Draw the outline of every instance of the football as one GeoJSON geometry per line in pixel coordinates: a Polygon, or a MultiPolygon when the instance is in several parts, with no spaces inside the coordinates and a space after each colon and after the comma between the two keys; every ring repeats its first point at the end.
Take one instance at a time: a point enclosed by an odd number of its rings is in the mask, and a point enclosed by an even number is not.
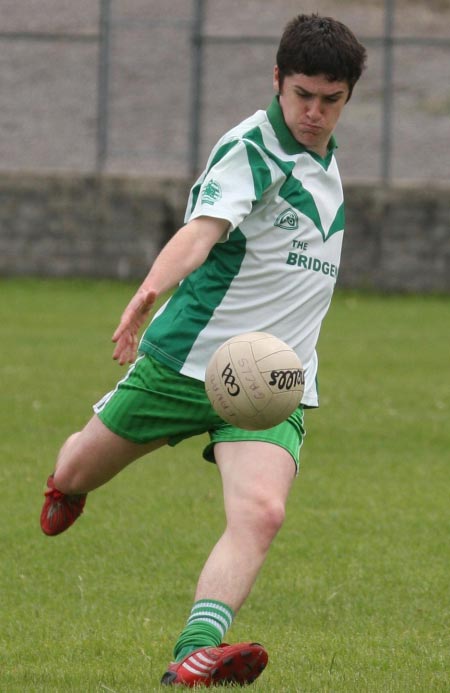
{"type": "Polygon", "coordinates": [[[228,340],[218,348],[211,358],[206,369],[205,389],[212,406],[222,419],[240,428],[248,430],[260,430],[270,428],[286,420],[299,405],[304,391],[304,372],[300,360],[291,347],[273,335],[263,332],[252,332],[238,335],[228,340]]]}

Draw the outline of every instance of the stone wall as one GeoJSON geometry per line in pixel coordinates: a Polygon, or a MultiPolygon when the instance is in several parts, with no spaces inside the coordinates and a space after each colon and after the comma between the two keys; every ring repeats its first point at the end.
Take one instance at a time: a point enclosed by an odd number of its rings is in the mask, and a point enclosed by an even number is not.
{"type": "Polygon", "coordinates": [[[418,292],[450,292],[450,187],[398,186],[387,188],[364,185],[346,185],[347,216],[346,233],[339,280],[341,286],[374,288],[380,290],[418,292]]]}
{"type": "Polygon", "coordinates": [[[182,219],[188,187],[187,183],[179,181],[152,180],[128,177],[105,177],[74,175],[60,176],[4,175],[0,177],[0,276],[12,276],[16,275],[56,277],[77,276],[127,279],[142,277],[161,247],[182,219]]]}
{"type": "MultiPolygon", "coordinates": [[[[0,276],[106,277],[138,280],[144,276],[159,249],[182,222],[189,185],[186,180],[177,180],[105,176],[101,177],[76,175],[54,176],[10,175],[0,176],[0,276]]],[[[344,250],[338,284],[345,287],[414,292],[450,292],[450,188],[398,186],[387,188],[368,185],[346,184],[347,220],[344,250]]]]}

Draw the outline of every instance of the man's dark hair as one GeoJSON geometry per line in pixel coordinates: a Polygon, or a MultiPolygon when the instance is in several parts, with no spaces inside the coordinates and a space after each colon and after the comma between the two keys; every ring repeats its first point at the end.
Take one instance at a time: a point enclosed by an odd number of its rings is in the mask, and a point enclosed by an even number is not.
{"type": "Polygon", "coordinates": [[[331,81],[340,81],[348,83],[350,97],[354,86],[360,77],[364,68],[367,54],[365,48],[346,25],[330,17],[322,17],[317,14],[306,15],[302,14],[293,18],[287,25],[281,38],[276,58],[279,71],[279,85],[281,89],[284,78],[289,75],[301,73],[310,76],[324,74],[331,81]]]}

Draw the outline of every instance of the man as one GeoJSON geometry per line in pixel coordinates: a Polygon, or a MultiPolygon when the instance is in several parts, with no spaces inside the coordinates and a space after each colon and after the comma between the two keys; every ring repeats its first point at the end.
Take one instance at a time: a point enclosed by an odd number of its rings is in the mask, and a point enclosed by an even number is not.
{"type": "Polygon", "coordinates": [[[273,540],[283,522],[287,497],[298,467],[302,440],[304,407],[318,407],[316,341],[332,296],[339,265],[344,220],[342,188],[334,155],[336,144],[332,133],[364,67],[366,52],[347,27],[333,19],[301,14],[287,25],[279,46],[273,80],[276,96],[266,111],[259,111],[223,136],[213,149],[204,172],[191,190],[185,224],[165,246],[123,314],[113,339],[116,345],[113,356],[120,364],[133,363],[127,375],[94,408],[95,414],[82,431],[70,436],[60,451],[55,472],[49,478],[41,520],[42,531],[51,535],[65,531],[82,512],[87,494],[110,479],[132,461],[165,444],[174,445],[187,437],[208,431],[210,440],[203,457],[217,464],[222,479],[227,526],[207,560],[198,581],[193,609],[174,647],[174,660],[162,678],[162,684],[193,686],[232,681],[243,684],[253,681],[267,664],[267,653],[261,645],[250,642],[227,646],[222,641],[234,617],[249,594],[273,540]],[[282,424],[266,431],[243,431],[221,421],[208,402],[204,389],[204,372],[210,356],[223,341],[243,331],[267,331],[284,340],[296,350],[305,368],[305,391],[301,406],[282,424]],[[170,300],[157,312],[138,345],[138,334],[159,295],[179,285],[170,300]]]}

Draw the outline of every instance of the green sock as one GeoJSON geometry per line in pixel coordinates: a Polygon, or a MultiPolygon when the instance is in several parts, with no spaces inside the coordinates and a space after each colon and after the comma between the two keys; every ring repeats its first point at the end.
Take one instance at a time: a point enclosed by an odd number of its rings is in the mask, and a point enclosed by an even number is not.
{"type": "Polygon", "coordinates": [[[174,653],[175,661],[180,661],[188,654],[197,648],[209,646],[217,646],[221,643],[226,632],[231,625],[234,614],[230,607],[218,601],[204,599],[195,603],[186,624],[177,641],[174,648],[174,653]]]}

